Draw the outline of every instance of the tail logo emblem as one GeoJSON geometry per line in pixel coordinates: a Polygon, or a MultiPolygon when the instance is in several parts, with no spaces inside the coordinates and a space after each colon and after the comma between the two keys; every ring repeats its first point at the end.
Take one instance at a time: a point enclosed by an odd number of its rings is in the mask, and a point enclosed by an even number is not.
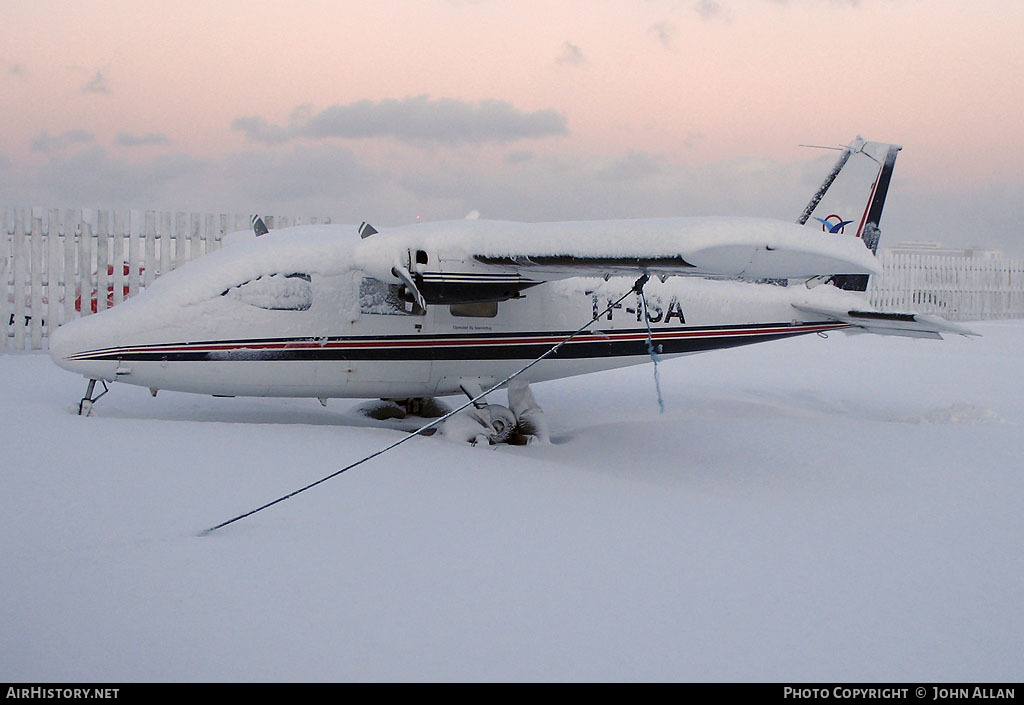
{"type": "Polygon", "coordinates": [[[824,219],[815,217],[816,220],[822,223],[822,228],[823,232],[827,232],[833,234],[843,234],[844,232],[845,226],[853,222],[852,220],[843,220],[838,214],[831,214],[824,219]]]}

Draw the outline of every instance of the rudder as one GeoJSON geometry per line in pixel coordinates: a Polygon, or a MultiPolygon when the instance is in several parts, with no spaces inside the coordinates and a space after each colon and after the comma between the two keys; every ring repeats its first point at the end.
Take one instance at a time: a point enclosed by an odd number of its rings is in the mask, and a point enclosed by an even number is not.
{"type": "MultiPolygon", "coordinates": [[[[876,142],[868,142],[859,136],[845,148],[834,166],[797,221],[800,225],[820,223],[822,231],[842,236],[861,238],[872,253],[876,253],[880,236],[879,225],[896,158],[902,146],[876,142]]],[[[847,290],[863,291],[867,289],[868,275],[836,275],[831,280],[836,287],[847,290]]]]}

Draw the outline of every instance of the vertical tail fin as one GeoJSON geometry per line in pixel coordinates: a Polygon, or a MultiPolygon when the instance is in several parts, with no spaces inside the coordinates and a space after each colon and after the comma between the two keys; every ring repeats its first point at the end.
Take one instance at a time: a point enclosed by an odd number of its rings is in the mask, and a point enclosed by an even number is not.
{"type": "MultiPolygon", "coordinates": [[[[868,142],[859,136],[845,148],[831,171],[796,222],[813,226],[818,223],[823,231],[841,236],[861,238],[872,253],[876,253],[880,235],[879,224],[895,162],[900,146],[877,142],[868,142]]],[[[832,277],[832,284],[845,290],[866,291],[868,275],[844,275],[832,277]]]]}

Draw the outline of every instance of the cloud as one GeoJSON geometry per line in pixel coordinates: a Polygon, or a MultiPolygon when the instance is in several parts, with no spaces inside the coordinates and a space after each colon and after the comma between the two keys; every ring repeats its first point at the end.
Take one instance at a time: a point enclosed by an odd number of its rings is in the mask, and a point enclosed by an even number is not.
{"type": "Polygon", "coordinates": [[[14,76],[23,76],[27,75],[27,69],[23,64],[15,63],[11,64],[8,70],[8,74],[14,76]]]}
{"type": "Polygon", "coordinates": [[[670,48],[674,46],[674,41],[678,30],[675,25],[667,21],[660,21],[649,27],[648,32],[661,44],[666,48],[670,48]]]}
{"type": "Polygon", "coordinates": [[[181,153],[139,162],[121,158],[96,144],[71,155],[57,154],[33,174],[23,169],[2,179],[0,195],[8,198],[29,192],[33,201],[63,206],[193,209],[213,212],[252,211],[298,215],[329,215],[339,222],[358,223],[365,218],[379,227],[411,222],[419,214],[427,221],[461,217],[474,208],[491,218],[528,221],[708,215],[750,215],[795,219],[831,165],[830,157],[812,165],[782,165],[766,160],[740,160],[701,166],[650,153],[636,152],[590,156],[454,149],[442,162],[415,148],[374,156],[371,163],[338,144],[300,142],[284,147],[259,147],[230,155],[219,162],[206,162],[181,153]]]}
{"type": "Polygon", "coordinates": [[[567,41],[563,43],[562,52],[555,60],[557,64],[575,66],[581,66],[586,64],[587,60],[580,47],[567,41]]]}
{"type": "Polygon", "coordinates": [[[337,207],[351,201],[353,194],[365,191],[376,179],[374,173],[362,164],[350,150],[333,145],[295,145],[289,150],[256,149],[234,154],[227,159],[224,168],[224,176],[242,196],[257,204],[268,203],[277,204],[301,201],[315,201],[333,204],[337,207]]]}
{"type": "Polygon", "coordinates": [[[387,99],[377,102],[366,100],[343,105],[330,106],[315,114],[307,104],[295,109],[287,126],[275,125],[258,116],[244,116],[232,121],[232,129],[243,132],[249,141],[270,145],[280,144],[299,138],[310,139],[388,137],[412,144],[437,143],[451,146],[469,143],[497,142],[502,143],[521,139],[563,135],[568,134],[566,117],[550,108],[526,113],[501,100],[484,100],[474,103],[452,99],[432,99],[426,95],[398,99],[387,99]]]}
{"type": "Polygon", "coordinates": [[[530,161],[534,158],[534,153],[527,150],[517,150],[505,154],[502,159],[507,164],[518,164],[530,161]]]}
{"type": "Polygon", "coordinates": [[[48,153],[52,151],[60,151],[65,149],[74,144],[91,143],[94,139],[94,133],[80,129],[73,129],[51,137],[46,130],[32,140],[31,145],[31,150],[38,152],[48,153]]]}
{"type": "Polygon", "coordinates": [[[105,95],[110,93],[109,87],[107,85],[106,79],[100,71],[97,71],[93,78],[88,81],[82,88],[82,93],[88,93],[105,95]]]}
{"type": "Polygon", "coordinates": [[[882,233],[881,247],[891,246],[902,241],[932,241],[947,246],[1001,249],[1010,257],[1024,257],[1024,245],[1020,236],[1024,229],[1024,217],[1021,213],[1019,205],[1024,197],[1024,181],[990,184],[957,184],[955,194],[949,193],[947,189],[899,182],[900,165],[898,161],[880,225],[882,233]]]}
{"type": "Polygon", "coordinates": [[[258,116],[245,116],[234,119],[230,129],[243,132],[249,141],[270,145],[280,144],[291,140],[300,135],[297,130],[270,124],[266,119],[258,116]]]}
{"type": "Polygon", "coordinates": [[[149,133],[142,135],[138,135],[123,131],[118,133],[115,139],[115,144],[119,146],[130,147],[168,144],[169,140],[165,135],[158,133],[149,133]]]}
{"type": "MultiPolygon", "coordinates": [[[[863,0],[826,0],[829,5],[855,8],[861,6],[863,0]]],[[[791,3],[798,6],[801,2],[805,5],[823,1],[821,0],[769,0],[773,4],[783,6],[789,6],[791,3]]]]}
{"type": "MultiPolygon", "coordinates": [[[[488,218],[526,221],[726,215],[768,217],[794,222],[835,161],[834,155],[812,153],[808,161],[786,162],[761,158],[740,158],[700,163],[692,155],[674,156],[652,152],[624,152],[586,155],[494,147],[445,151],[443,160],[417,146],[316,143],[299,141],[285,146],[257,146],[212,163],[179,153],[147,160],[130,159],[141,150],[108,150],[92,144],[74,153],[54,152],[40,168],[0,159],[0,202],[29,202],[52,206],[118,207],[331,216],[336,222],[357,223],[365,219],[380,227],[412,222],[419,215],[425,220],[460,218],[475,208],[488,218]]],[[[883,247],[907,240],[934,240],[950,246],[979,245],[1003,249],[1012,256],[1023,255],[1020,235],[1024,224],[1016,206],[1024,197],[1024,181],[992,186],[958,184],[955,198],[943,187],[914,183],[897,167],[882,223],[883,247]]]]}
{"type": "Polygon", "coordinates": [[[626,156],[616,160],[605,169],[598,172],[598,178],[613,181],[638,181],[661,173],[660,158],[644,153],[631,152],[626,156]]]}
{"type": "Polygon", "coordinates": [[[194,178],[208,166],[203,162],[184,154],[165,156],[147,162],[133,163],[112,159],[104,148],[97,145],[68,156],[59,155],[51,158],[39,171],[35,177],[34,192],[44,194],[55,204],[93,207],[114,206],[149,207],[157,200],[165,204],[169,187],[176,181],[194,178]]]}
{"type": "Polygon", "coordinates": [[[718,19],[731,20],[731,15],[728,6],[719,0],[697,0],[694,4],[694,9],[701,18],[707,21],[718,19]]]}

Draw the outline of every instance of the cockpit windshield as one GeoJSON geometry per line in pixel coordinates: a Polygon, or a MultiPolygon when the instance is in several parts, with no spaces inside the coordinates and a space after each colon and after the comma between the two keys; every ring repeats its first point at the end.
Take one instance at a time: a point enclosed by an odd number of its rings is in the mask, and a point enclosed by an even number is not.
{"type": "Polygon", "coordinates": [[[403,285],[385,283],[373,278],[365,277],[360,281],[359,300],[360,313],[384,315],[422,315],[426,312],[416,304],[405,290],[403,285]]]}
{"type": "Polygon", "coordinates": [[[222,295],[255,307],[271,310],[306,311],[312,306],[312,288],[310,275],[293,273],[265,275],[225,290],[222,295]]]}

